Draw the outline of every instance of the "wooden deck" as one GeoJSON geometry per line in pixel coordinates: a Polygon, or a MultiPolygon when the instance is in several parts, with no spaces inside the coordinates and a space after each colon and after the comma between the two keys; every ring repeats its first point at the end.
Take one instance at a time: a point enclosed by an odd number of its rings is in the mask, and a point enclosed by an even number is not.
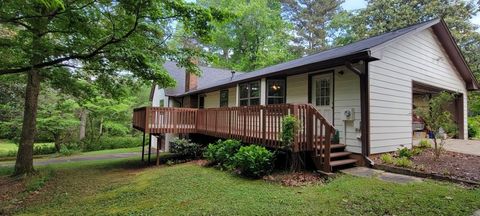
{"type": "Polygon", "coordinates": [[[240,140],[246,143],[260,144],[272,148],[277,148],[281,147],[281,141],[280,136],[282,119],[287,115],[292,115],[296,116],[300,123],[299,131],[295,137],[293,147],[294,152],[310,151],[316,159],[316,163],[324,170],[331,170],[330,162],[331,144],[331,138],[335,130],[333,126],[317,111],[315,107],[309,104],[280,104],[278,105],[255,106],[239,107],[217,108],[200,109],[184,108],[174,108],[144,107],[135,109],[133,117],[133,127],[146,133],[154,134],[177,133],[181,134],[188,133],[196,133],[208,135],[221,138],[231,138],[240,140]]]}

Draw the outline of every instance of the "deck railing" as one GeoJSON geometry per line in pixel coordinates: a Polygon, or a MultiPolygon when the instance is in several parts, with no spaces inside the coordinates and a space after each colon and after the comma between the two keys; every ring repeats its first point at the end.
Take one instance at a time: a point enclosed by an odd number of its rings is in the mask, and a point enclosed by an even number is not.
{"type": "Polygon", "coordinates": [[[135,109],[133,117],[133,127],[142,131],[153,134],[174,133],[198,133],[223,138],[232,138],[240,140],[247,143],[252,143],[261,144],[268,147],[275,148],[281,147],[281,143],[280,134],[282,129],[281,125],[283,118],[287,115],[293,115],[297,117],[300,123],[300,127],[294,140],[293,151],[297,152],[304,151],[313,151],[316,155],[328,159],[323,163],[329,166],[331,137],[335,130],[333,126],[317,111],[315,107],[309,104],[281,104],[277,105],[255,106],[218,108],[197,109],[185,108],[174,108],[144,107],[135,109]]]}

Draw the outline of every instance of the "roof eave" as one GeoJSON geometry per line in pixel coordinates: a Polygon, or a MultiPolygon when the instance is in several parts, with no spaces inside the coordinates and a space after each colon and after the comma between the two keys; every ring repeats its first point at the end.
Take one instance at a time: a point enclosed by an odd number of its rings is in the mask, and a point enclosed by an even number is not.
{"type": "Polygon", "coordinates": [[[440,43],[442,44],[453,63],[466,83],[466,87],[468,91],[480,91],[480,84],[471,70],[455,40],[452,35],[443,19],[440,22],[432,26],[432,29],[439,39],[440,43]]]}
{"type": "Polygon", "coordinates": [[[309,72],[315,70],[317,70],[343,65],[347,62],[357,62],[361,60],[370,61],[374,61],[378,59],[371,56],[371,51],[368,49],[359,52],[332,59],[330,59],[314,63],[286,69],[281,71],[277,71],[272,73],[264,74],[257,76],[239,80],[235,80],[231,82],[220,85],[192,91],[176,95],[174,97],[179,97],[207,92],[218,90],[225,88],[234,86],[238,84],[269,77],[280,76],[288,76],[300,74],[309,72]]]}

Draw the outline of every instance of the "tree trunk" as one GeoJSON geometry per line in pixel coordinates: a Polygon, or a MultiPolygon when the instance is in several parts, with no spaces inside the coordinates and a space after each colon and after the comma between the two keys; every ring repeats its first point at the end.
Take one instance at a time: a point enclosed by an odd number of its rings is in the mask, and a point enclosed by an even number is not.
{"type": "Polygon", "coordinates": [[[80,114],[80,122],[79,139],[80,141],[84,139],[86,134],[86,129],[87,117],[88,113],[86,109],[81,109],[80,114]]]}
{"type": "MultiPolygon", "coordinates": [[[[34,172],[33,163],[33,145],[36,132],[36,120],[38,104],[38,98],[40,90],[41,77],[39,68],[32,68],[27,74],[28,78],[26,87],[24,111],[22,129],[18,151],[14,171],[14,175],[30,174],[34,172]]],[[[32,35],[30,64],[35,65],[41,63],[44,58],[43,56],[45,51],[42,44],[41,37],[47,28],[48,22],[48,18],[38,18],[31,22],[33,37],[32,35]]],[[[41,14],[45,14],[44,8],[39,8],[41,14]]]]}
{"type": "Polygon", "coordinates": [[[33,163],[33,145],[36,132],[36,121],[38,102],[38,97],[40,90],[40,75],[38,69],[32,69],[28,74],[28,79],[26,89],[23,122],[21,135],[19,147],[16,160],[15,167],[14,175],[28,174],[34,172],[33,163]]]}

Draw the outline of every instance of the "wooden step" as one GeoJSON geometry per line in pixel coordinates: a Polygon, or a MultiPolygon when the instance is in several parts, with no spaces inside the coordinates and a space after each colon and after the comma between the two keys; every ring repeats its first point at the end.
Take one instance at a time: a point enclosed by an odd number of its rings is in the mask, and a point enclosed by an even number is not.
{"type": "MultiPolygon", "coordinates": [[[[344,144],[331,144],[330,147],[331,149],[335,149],[344,148],[347,146],[344,144]]],[[[323,145],[322,148],[323,149],[326,147],[323,145]]]]}
{"type": "Polygon", "coordinates": [[[331,161],[330,164],[331,167],[339,166],[343,165],[352,164],[356,163],[358,161],[355,159],[342,159],[344,160],[339,160],[331,161]]]}
{"type": "MultiPolygon", "coordinates": [[[[330,158],[335,158],[348,156],[352,154],[351,152],[344,151],[342,152],[334,152],[330,153],[330,158]]],[[[324,157],[324,154],[322,154],[322,157],[324,157]]]]}

